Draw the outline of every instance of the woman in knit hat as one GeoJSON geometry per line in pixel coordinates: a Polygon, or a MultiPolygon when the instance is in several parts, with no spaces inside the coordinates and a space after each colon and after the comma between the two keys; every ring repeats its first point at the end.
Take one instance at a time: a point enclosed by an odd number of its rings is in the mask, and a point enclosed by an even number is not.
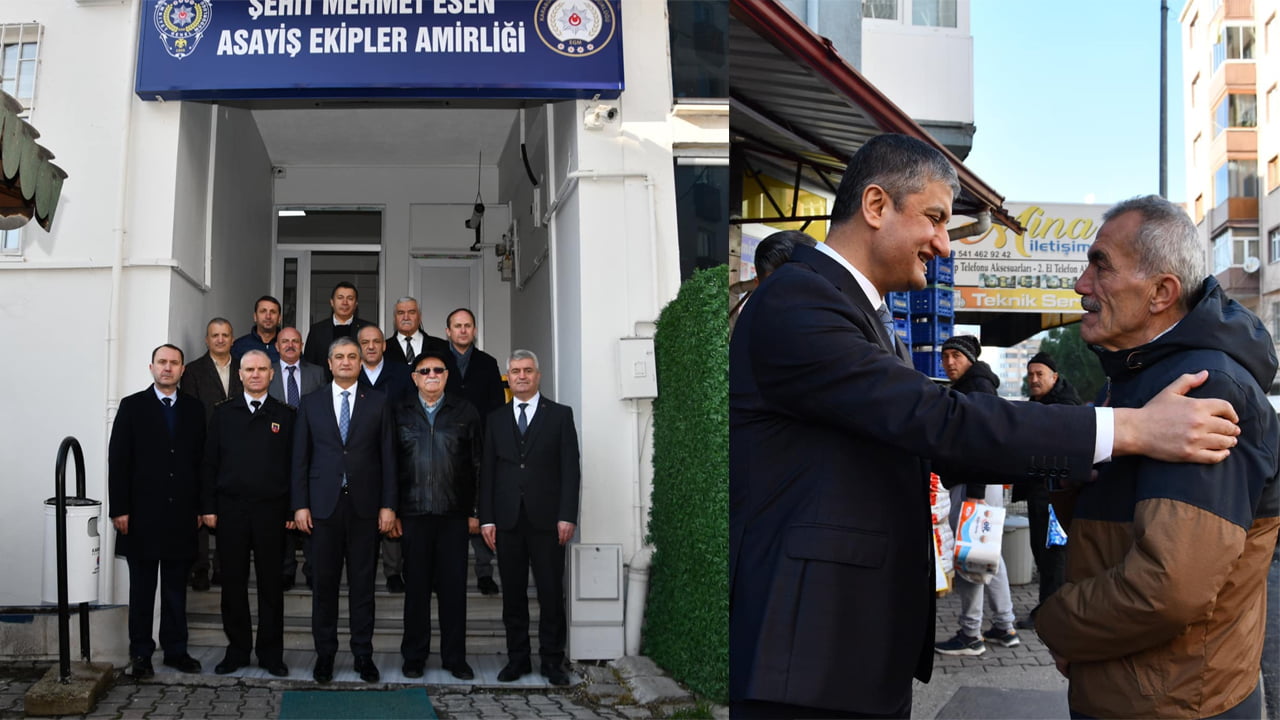
{"type": "MultiPolygon", "coordinates": [[[[954,587],[961,600],[960,629],[952,639],[935,644],[936,652],[947,655],[982,655],[986,650],[985,640],[1008,648],[1021,644],[1014,626],[1015,618],[1005,565],[1002,559],[997,572],[988,585],[970,582],[957,573],[954,587]],[[985,632],[981,632],[984,598],[992,612],[992,626],[985,632]]],[[[978,338],[970,335],[959,335],[946,340],[942,346],[942,367],[956,392],[997,394],[999,380],[987,363],[978,360],[982,347],[978,338]]],[[[1003,489],[999,478],[986,473],[958,467],[949,468],[936,463],[934,467],[944,486],[951,489],[951,524],[954,531],[961,505],[965,499],[979,500],[996,507],[1003,505],[1003,489]]]]}

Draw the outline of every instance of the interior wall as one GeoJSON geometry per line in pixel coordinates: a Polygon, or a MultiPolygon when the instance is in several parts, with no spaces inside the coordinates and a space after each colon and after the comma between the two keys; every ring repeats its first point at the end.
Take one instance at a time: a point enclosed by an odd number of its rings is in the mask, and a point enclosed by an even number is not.
{"type": "MultiPolygon", "coordinates": [[[[273,184],[275,205],[375,206],[383,208],[383,250],[380,262],[384,289],[378,304],[362,299],[359,316],[377,324],[385,331],[393,329],[394,300],[409,294],[412,252],[441,244],[456,248],[470,246],[474,239],[471,232],[462,226],[465,215],[456,217],[456,235],[451,222],[437,227],[414,219],[415,206],[439,204],[473,205],[476,189],[476,167],[354,167],[288,166],[284,176],[275,178],[273,184]]],[[[496,262],[487,261],[493,252],[486,249],[484,265],[487,313],[494,316],[482,318],[488,332],[497,333],[508,325],[509,303],[506,286],[497,275],[496,262]]],[[[482,167],[480,190],[487,206],[495,208],[500,202],[496,166],[482,167]]],[[[498,242],[502,231],[499,222],[485,223],[485,242],[498,242]]],[[[442,328],[426,327],[434,335],[442,335],[442,328]]],[[[495,341],[486,333],[486,342],[492,346],[495,341]]]]}

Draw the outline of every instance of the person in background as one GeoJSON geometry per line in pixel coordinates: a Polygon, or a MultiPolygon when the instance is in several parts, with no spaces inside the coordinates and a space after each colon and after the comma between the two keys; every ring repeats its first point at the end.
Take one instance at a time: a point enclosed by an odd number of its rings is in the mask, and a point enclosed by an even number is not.
{"type": "MultiPolygon", "coordinates": [[[[816,240],[802,231],[785,230],[770,234],[757,245],[754,256],[754,266],[756,273],[756,287],[778,268],[788,262],[796,244],[814,248],[816,240]]],[[[747,290],[730,311],[729,320],[731,333],[742,308],[754,290],[747,290]]]]}
{"type": "MultiPolygon", "coordinates": [[[[1021,643],[1014,625],[1015,618],[1005,562],[1001,559],[997,571],[987,584],[971,582],[957,570],[953,586],[961,602],[960,627],[955,636],[934,646],[938,654],[974,656],[983,654],[987,649],[984,640],[1006,647],[1015,647],[1021,643]],[[984,598],[992,613],[992,625],[987,631],[982,631],[984,598]]],[[[942,346],[942,365],[954,391],[966,394],[979,393],[997,395],[999,380],[988,364],[978,359],[983,349],[979,339],[971,335],[958,335],[947,339],[942,346]]],[[[1000,479],[982,471],[974,471],[960,466],[948,467],[936,463],[933,469],[951,492],[950,525],[955,532],[962,503],[969,498],[994,507],[1003,507],[1003,486],[1000,479]]]]}
{"type": "Polygon", "coordinates": [[[359,304],[357,288],[350,282],[342,281],[337,283],[331,293],[330,303],[333,316],[316,321],[310,328],[305,341],[304,358],[325,370],[325,382],[332,380],[328,359],[325,354],[333,341],[340,337],[349,337],[355,340],[357,332],[369,323],[357,316],[359,304]]]}
{"type": "Polygon", "coordinates": [[[275,341],[281,319],[281,305],[277,299],[269,295],[263,295],[255,302],[253,315],[254,323],[249,333],[236,339],[231,348],[231,354],[238,359],[248,350],[255,349],[266,352],[273,362],[279,359],[275,341]]]}
{"type": "MultiPolygon", "coordinates": [[[[1026,618],[1017,621],[1016,626],[1022,629],[1034,629],[1039,606],[1065,582],[1066,551],[1064,546],[1047,544],[1050,521],[1050,497],[1048,485],[1042,481],[1015,484],[1012,499],[1016,502],[1022,500],[1027,502],[1031,549],[1037,569],[1039,585],[1038,602],[1026,618]]],[[[1057,364],[1052,356],[1042,351],[1032,357],[1027,366],[1027,383],[1030,400],[1044,404],[1082,405],[1081,401],[1068,379],[1057,372],[1057,364]]]]}

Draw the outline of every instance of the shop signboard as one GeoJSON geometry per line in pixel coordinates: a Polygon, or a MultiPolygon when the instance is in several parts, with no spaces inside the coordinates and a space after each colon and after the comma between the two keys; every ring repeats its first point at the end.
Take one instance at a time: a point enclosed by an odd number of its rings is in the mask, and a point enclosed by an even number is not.
{"type": "Polygon", "coordinates": [[[530,99],[617,98],[624,87],[620,0],[142,0],[135,92],[144,100],[202,100],[322,98],[526,98],[530,99]]]}
{"type": "Polygon", "coordinates": [[[1088,250],[1102,224],[1101,217],[1107,206],[1086,204],[1006,203],[1005,207],[1027,231],[1021,235],[1001,226],[994,226],[983,235],[952,241],[951,248],[955,261],[956,311],[1054,313],[1084,313],[1073,285],[1086,268],[1088,250]]]}

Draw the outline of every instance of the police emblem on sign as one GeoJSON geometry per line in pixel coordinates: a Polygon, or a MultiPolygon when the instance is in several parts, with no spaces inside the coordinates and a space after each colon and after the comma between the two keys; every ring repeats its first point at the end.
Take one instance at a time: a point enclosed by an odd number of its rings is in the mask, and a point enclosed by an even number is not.
{"type": "Polygon", "coordinates": [[[212,11],[212,0],[157,0],[154,8],[153,21],[168,54],[177,59],[182,59],[194,52],[210,22],[212,11]]]}
{"type": "Polygon", "coordinates": [[[539,0],[535,10],[535,27],[542,42],[555,53],[572,57],[590,56],[607,46],[614,36],[616,25],[616,15],[610,0],[539,0]]]}

